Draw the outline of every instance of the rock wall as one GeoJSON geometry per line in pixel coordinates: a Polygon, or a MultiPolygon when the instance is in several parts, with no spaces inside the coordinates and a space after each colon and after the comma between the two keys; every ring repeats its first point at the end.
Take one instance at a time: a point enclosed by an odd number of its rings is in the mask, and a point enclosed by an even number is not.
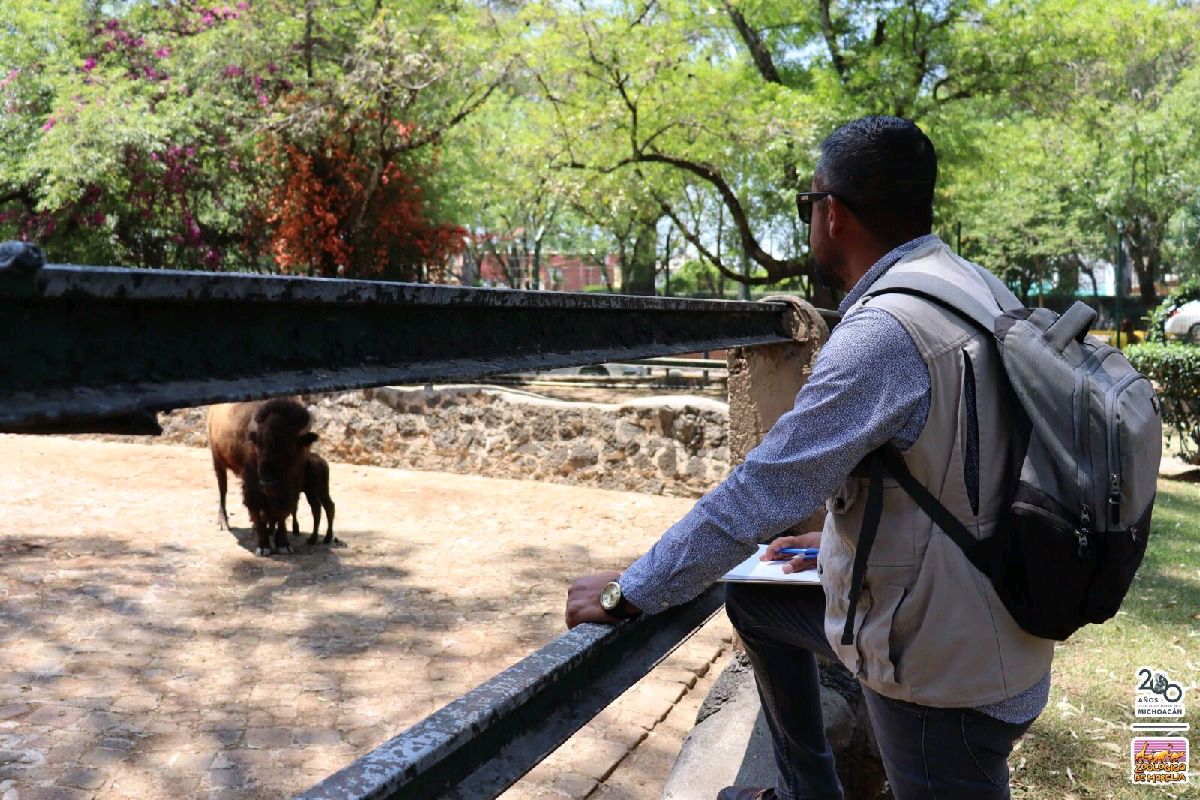
{"type": "MultiPolygon", "coordinates": [[[[314,429],[321,437],[315,449],[329,460],[407,469],[440,471],[496,477],[541,480],[673,496],[698,497],[724,478],[730,468],[727,404],[708,398],[688,396],[657,396],[621,404],[567,402],[495,387],[470,385],[426,388],[388,387],[302,398],[314,415],[314,429]]],[[[206,447],[202,409],[187,409],[161,415],[163,440],[206,447]]]]}

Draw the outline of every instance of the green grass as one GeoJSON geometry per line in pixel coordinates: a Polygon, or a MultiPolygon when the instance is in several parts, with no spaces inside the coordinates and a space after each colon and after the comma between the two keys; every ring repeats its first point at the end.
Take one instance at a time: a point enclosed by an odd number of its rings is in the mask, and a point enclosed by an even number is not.
{"type": "Polygon", "coordinates": [[[1200,680],[1200,486],[1172,481],[1160,481],[1147,555],[1118,616],[1102,625],[1087,626],[1056,649],[1049,705],[1011,756],[1013,797],[1022,800],[1046,800],[1050,798],[1113,798],[1117,800],[1156,798],[1200,798],[1200,680]],[[1132,733],[1135,672],[1142,665],[1168,670],[1172,681],[1185,687],[1186,716],[1183,720],[1191,723],[1191,783],[1185,787],[1135,786],[1129,782],[1129,752],[1132,733]]]}

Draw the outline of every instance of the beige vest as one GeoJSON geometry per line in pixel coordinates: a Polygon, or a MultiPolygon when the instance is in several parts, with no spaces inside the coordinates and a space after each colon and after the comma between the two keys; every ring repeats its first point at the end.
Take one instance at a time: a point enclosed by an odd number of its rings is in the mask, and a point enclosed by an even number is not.
{"type": "MultiPolygon", "coordinates": [[[[1037,683],[1050,669],[1054,642],[1026,634],[1009,615],[989,582],[892,479],[884,479],[882,519],[871,551],[855,622],[856,633],[853,645],[840,644],[847,613],[851,570],[865,505],[867,479],[852,476],[829,501],[818,565],[827,598],[826,635],[843,664],[870,688],[888,697],[938,707],[974,707],[1010,698],[1037,683]]],[[[951,312],[916,297],[885,293],[866,302],[891,314],[908,330],[930,372],[931,400],[925,428],[903,458],[913,475],[980,539],[991,534],[1002,511],[1009,455],[1008,401],[993,340],[951,312]],[[980,455],[977,511],[972,505],[964,475],[968,425],[977,425],[980,455]],[[969,420],[964,395],[968,364],[975,380],[977,421],[969,420]]],[[[938,241],[905,257],[887,273],[926,272],[948,279],[991,308],[997,306],[977,270],[938,241]]]]}

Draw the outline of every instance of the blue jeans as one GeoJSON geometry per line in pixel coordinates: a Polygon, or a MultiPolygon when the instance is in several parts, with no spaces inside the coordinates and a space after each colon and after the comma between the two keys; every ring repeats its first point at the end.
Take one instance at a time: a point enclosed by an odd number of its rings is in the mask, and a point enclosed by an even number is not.
{"type": "MultiPolygon", "coordinates": [[[[779,777],[775,790],[785,800],[843,798],[843,791],[836,772],[832,752],[824,733],[816,653],[836,661],[823,632],[825,597],[820,588],[758,584],[727,584],[726,611],[744,644],[754,671],[765,718],[772,736],[779,777]]],[[[1010,796],[1007,757],[1029,724],[1017,725],[1003,722],[971,709],[932,708],[886,698],[863,686],[864,697],[894,800],[1007,800],[1010,796]]]]}

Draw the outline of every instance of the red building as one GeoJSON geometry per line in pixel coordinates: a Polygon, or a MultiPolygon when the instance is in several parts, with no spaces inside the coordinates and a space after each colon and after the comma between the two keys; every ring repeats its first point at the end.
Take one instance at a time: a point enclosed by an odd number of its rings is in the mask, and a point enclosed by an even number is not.
{"type": "MultiPolygon", "coordinates": [[[[620,267],[616,255],[597,256],[554,253],[542,253],[540,260],[540,278],[537,287],[531,286],[532,257],[503,255],[500,259],[491,253],[485,255],[478,261],[478,281],[482,286],[517,288],[536,288],[555,291],[578,292],[584,291],[586,287],[598,287],[611,285],[614,290],[619,290],[621,285],[620,267]]],[[[465,283],[474,283],[474,274],[467,274],[467,265],[463,263],[465,283]]]]}

